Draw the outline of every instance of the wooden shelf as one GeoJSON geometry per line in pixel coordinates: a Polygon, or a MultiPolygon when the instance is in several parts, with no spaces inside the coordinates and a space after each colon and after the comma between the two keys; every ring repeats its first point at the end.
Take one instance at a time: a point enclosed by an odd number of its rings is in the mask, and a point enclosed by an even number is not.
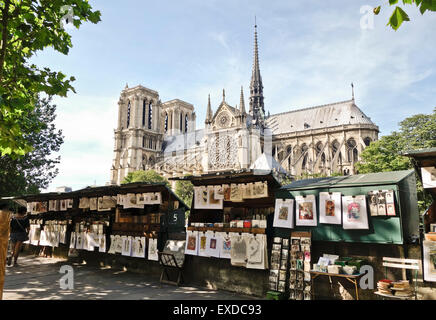
{"type": "Polygon", "coordinates": [[[238,233],[244,233],[261,234],[265,234],[265,229],[263,228],[240,228],[220,227],[193,227],[189,226],[188,228],[187,226],[187,230],[192,231],[197,231],[204,232],[209,231],[222,232],[231,233],[229,232],[238,233]]]}

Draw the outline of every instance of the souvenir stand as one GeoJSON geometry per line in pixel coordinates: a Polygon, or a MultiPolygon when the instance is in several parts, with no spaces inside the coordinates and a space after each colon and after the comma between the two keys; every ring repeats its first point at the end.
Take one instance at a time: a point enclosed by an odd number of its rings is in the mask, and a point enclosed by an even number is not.
{"type": "Polygon", "coordinates": [[[30,244],[42,247],[61,247],[65,250],[59,255],[67,255],[71,257],[80,257],[86,260],[99,259],[107,254],[113,257],[119,256],[141,258],[158,261],[158,251],[163,249],[165,242],[175,233],[184,233],[184,214],[187,207],[165,184],[159,183],[154,184],[134,183],[118,186],[90,187],[72,192],[64,193],[50,193],[27,196],[16,198],[16,202],[26,201],[31,223],[30,244]]]}
{"type": "Polygon", "coordinates": [[[425,192],[431,197],[432,201],[430,206],[423,215],[423,234],[421,235],[422,245],[423,271],[423,280],[429,283],[433,282],[433,287],[435,287],[434,282],[436,282],[436,148],[430,148],[428,149],[424,149],[404,152],[403,155],[411,158],[416,172],[422,183],[425,192]]]}
{"type": "Polygon", "coordinates": [[[271,237],[274,206],[274,192],[281,186],[273,174],[257,174],[252,170],[244,170],[236,172],[224,172],[194,176],[172,178],[172,180],[190,180],[194,187],[194,194],[187,228],[185,253],[187,268],[194,269],[189,274],[192,281],[202,284],[212,284],[213,287],[259,295],[264,295],[266,274],[269,267],[269,251],[272,245],[271,237]]]}
{"type": "MultiPolygon", "coordinates": [[[[280,286],[293,299],[314,299],[312,280],[322,274],[328,276],[331,285],[333,275],[344,278],[354,283],[355,299],[359,297],[356,280],[360,275],[359,269],[366,264],[371,264],[377,271],[381,269],[381,252],[392,249],[392,254],[407,254],[403,247],[410,243],[416,243],[419,232],[419,216],[417,204],[416,183],[413,170],[388,172],[347,176],[300,180],[284,186],[276,192],[276,203],[274,219],[274,238],[291,241],[289,245],[292,251],[292,239],[295,233],[310,232],[310,234],[297,237],[296,244],[300,245],[297,251],[296,264],[292,265],[291,261],[279,281],[287,281],[280,286]],[[302,248],[302,238],[306,242],[302,248]],[[388,246],[385,250],[380,245],[388,246]]],[[[315,290],[325,296],[330,296],[327,290],[315,290]]],[[[383,274],[377,272],[375,277],[383,277],[383,274]]],[[[271,283],[274,278],[269,278],[271,283]]]]}

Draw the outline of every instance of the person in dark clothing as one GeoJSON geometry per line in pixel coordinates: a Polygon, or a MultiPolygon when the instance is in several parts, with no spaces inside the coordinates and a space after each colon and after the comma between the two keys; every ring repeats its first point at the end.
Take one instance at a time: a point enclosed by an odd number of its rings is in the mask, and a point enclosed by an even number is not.
{"type": "Polygon", "coordinates": [[[8,258],[7,263],[10,267],[13,258],[14,266],[18,266],[17,262],[18,258],[23,242],[28,240],[28,234],[30,227],[29,219],[26,215],[26,207],[20,207],[16,215],[11,219],[10,226],[10,240],[12,244],[12,255],[8,258]]]}

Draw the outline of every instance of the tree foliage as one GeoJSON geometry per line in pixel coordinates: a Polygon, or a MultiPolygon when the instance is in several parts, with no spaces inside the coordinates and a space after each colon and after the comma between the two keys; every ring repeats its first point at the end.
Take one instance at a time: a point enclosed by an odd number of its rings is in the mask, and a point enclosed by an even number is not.
{"type": "Polygon", "coordinates": [[[191,207],[194,194],[194,189],[193,185],[190,181],[186,180],[178,180],[176,183],[175,192],[178,197],[187,205],[191,207]]]}
{"type": "MultiPolygon", "coordinates": [[[[412,169],[413,166],[409,158],[401,155],[405,151],[436,147],[436,107],[431,115],[419,114],[407,118],[401,122],[399,131],[382,137],[365,148],[361,155],[361,161],[356,164],[356,168],[359,173],[366,173],[403,170],[412,169]]],[[[420,209],[422,211],[427,208],[430,203],[430,199],[424,192],[420,183],[418,181],[418,197],[420,209]]]]}
{"type": "Polygon", "coordinates": [[[64,27],[67,18],[76,29],[84,22],[96,23],[100,21],[100,11],[93,11],[87,0],[5,0],[0,2],[0,155],[10,154],[13,158],[33,150],[25,135],[34,126],[31,115],[35,108],[39,95],[43,93],[50,97],[56,95],[65,97],[69,91],[75,91],[71,84],[75,79],[57,71],[30,63],[30,59],[39,51],[49,47],[60,53],[67,55],[72,46],[71,37],[64,27]]]}
{"type": "Polygon", "coordinates": [[[121,183],[123,184],[139,182],[150,183],[164,183],[168,186],[170,185],[169,184],[168,180],[157,173],[156,171],[152,170],[146,170],[148,171],[141,170],[140,170],[128,173],[121,183]]]}
{"type": "MultiPolygon", "coordinates": [[[[389,0],[389,6],[395,6],[394,10],[391,15],[387,24],[387,25],[392,27],[395,31],[401,26],[404,21],[410,21],[410,19],[406,12],[398,5],[399,0],[389,0]]],[[[436,0],[402,0],[403,5],[415,5],[419,10],[422,15],[427,11],[436,11],[436,0]]],[[[379,7],[374,8],[374,14],[377,15],[381,12],[381,6],[377,6],[379,7]]]]}
{"type": "Polygon", "coordinates": [[[54,122],[56,117],[56,106],[51,104],[51,99],[40,99],[37,103],[35,109],[25,115],[31,125],[24,132],[26,143],[32,147],[32,151],[21,157],[14,158],[9,155],[4,155],[0,157],[0,196],[8,196],[19,195],[29,193],[38,193],[40,189],[45,189],[58,173],[56,166],[59,163],[60,157],[53,157],[52,154],[58,152],[63,142],[63,136],[61,130],[56,129],[54,122]]]}

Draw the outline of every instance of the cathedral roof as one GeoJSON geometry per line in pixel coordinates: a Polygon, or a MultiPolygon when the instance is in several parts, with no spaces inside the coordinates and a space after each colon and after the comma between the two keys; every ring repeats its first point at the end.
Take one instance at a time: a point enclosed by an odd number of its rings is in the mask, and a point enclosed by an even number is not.
{"type": "Polygon", "coordinates": [[[270,155],[266,155],[264,152],[250,167],[250,169],[256,170],[261,172],[263,171],[267,172],[274,171],[278,173],[281,173],[286,174],[286,170],[270,155]]]}
{"type": "Polygon", "coordinates": [[[164,153],[173,152],[189,149],[201,146],[203,146],[202,142],[204,135],[204,129],[200,129],[195,131],[184,134],[173,135],[171,136],[166,136],[163,143],[162,147],[164,153]]]}
{"type": "Polygon", "coordinates": [[[355,104],[353,99],[346,101],[300,109],[272,115],[266,120],[267,127],[271,129],[273,134],[276,135],[286,133],[327,128],[345,125],[364,124],[376,126],[367,115],[366,116],[355,104]]]}

